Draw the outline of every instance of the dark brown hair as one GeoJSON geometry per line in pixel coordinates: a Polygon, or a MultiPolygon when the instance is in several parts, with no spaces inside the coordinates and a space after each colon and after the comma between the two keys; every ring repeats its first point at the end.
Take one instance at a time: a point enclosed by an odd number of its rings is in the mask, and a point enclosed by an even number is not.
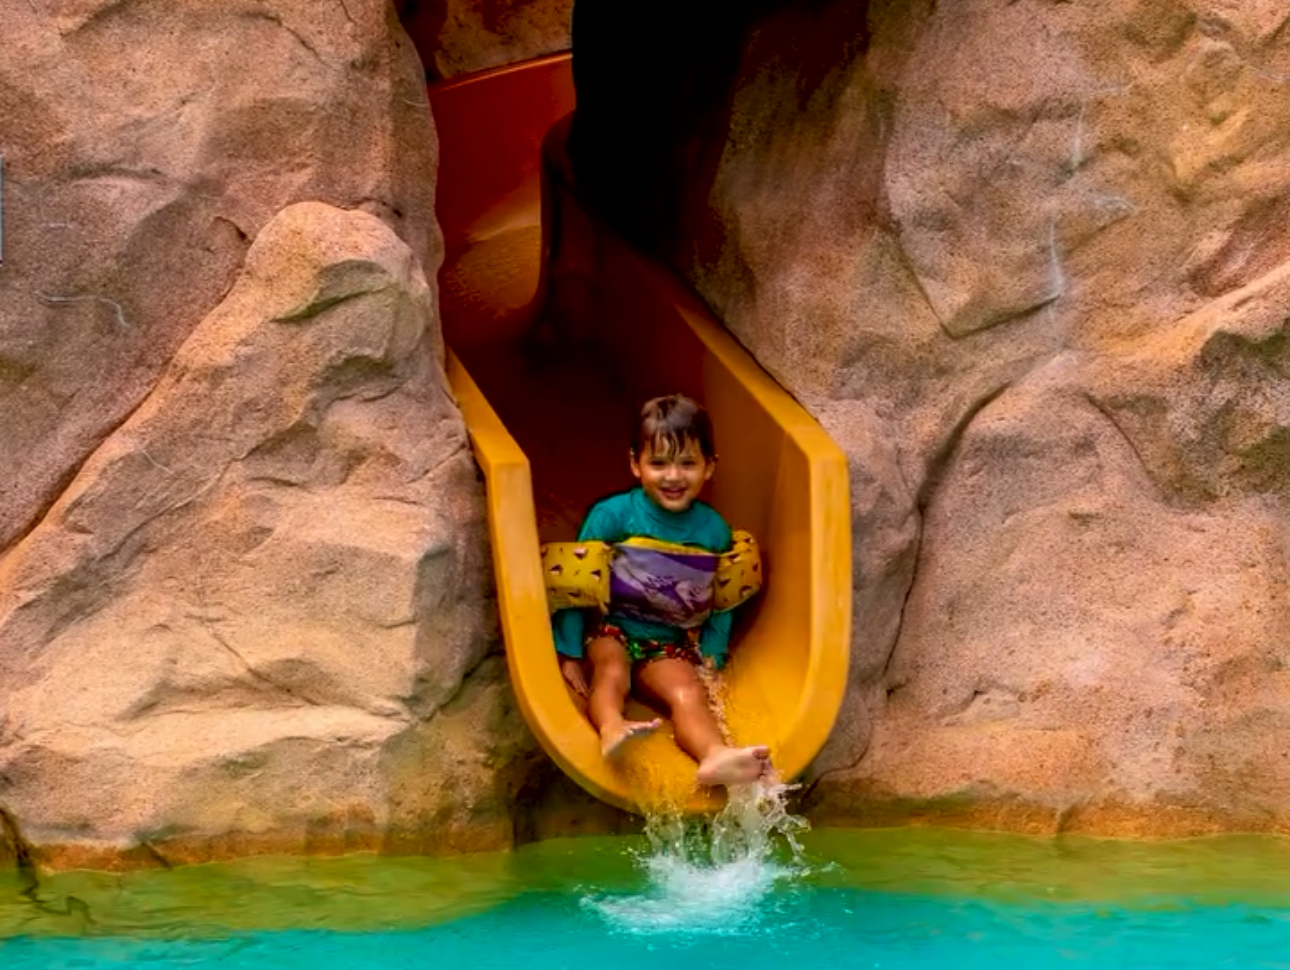
{"type": "Polygon", "coordinates": [[[690,441],[695,442],[706,461],[716,458],[711,420],[706,410],[695,401],[683,395],[674,394],[649,400],[642,406],[632,440],[632,454],[639,460],[648,445],[655,454],[670,456],[683,450],[690,441]]]}

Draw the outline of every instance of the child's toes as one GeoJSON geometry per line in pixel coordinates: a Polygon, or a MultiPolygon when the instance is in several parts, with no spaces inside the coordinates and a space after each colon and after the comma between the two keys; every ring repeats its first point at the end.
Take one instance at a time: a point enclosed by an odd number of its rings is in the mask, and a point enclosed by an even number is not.
{"type": "Polygon", "coordinates": [[[712,785],[725,785],[740,784],[755,781],[764,774],[768,766],[769,749],[763,746],[740,748],[723,748],[711,754],[700,763],[696,778],[701,784],[712,785]]]}

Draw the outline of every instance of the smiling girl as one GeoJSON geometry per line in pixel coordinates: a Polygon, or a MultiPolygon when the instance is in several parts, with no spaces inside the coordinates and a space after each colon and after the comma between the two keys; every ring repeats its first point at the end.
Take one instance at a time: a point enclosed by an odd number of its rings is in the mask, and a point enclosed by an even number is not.
{"type": "MultiPolygon", "coordinates": [[[[656,731],[662,722],[626,720],[623,710],[633,683],[669,713],[678,745],[699,763],[696,778],[701,784],[726,785],[754,781],[769,769],[767,746],[735,747],[726,744],[697,669],[707,661],[719,668],[727,655],[732,619],[730,612],[711,612],[711,588],[687,579],[670,583],[669,588],[690,590],[662,610],[650,606],[661,598],[641,564],[626,556],[615,567],[615,585],[635,594],[611,603],[610,609],[589,632],[583,610],[559,610],[552,618],[562,673],[572,688],[588,699],[588,715],[600,734],[603,755],[613,757],[628,740],[656,731]]],[[[630,467],[640,486],[599,502],[589,511],[579,533],[578,541],[618,543],[630,538],[650,538],[718,554],[729,550],[732,532],[720,515],[697,497],[717,468],[711,421],[706,411],[687,396],[673,395],[654,399],[644,404],[629,453],[630,467]]]]}

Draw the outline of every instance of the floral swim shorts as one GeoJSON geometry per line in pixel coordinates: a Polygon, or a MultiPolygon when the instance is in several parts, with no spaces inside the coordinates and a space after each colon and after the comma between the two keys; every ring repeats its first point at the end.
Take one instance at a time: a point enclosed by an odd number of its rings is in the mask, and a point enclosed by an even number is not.
{"type": "Polygon", "coordinates": [[[624,646],[630,659],[634,662],[647,662],[662,659],[682,659],[698,666],[702,666],[702,656],[699,650],[699,628],[678,631],[683,638],[680,642],[666,642],[628,635],[620,627],[608,622],[603,622],[592,638],[611,637],[620,641],[624,646]]]}

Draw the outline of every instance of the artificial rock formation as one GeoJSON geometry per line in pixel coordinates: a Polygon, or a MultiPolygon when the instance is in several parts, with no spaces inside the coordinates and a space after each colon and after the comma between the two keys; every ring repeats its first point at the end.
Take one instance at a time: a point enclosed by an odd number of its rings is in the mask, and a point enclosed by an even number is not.
{"type": "Polygon", "coordinates": [[[0,553],[35,524],[88,455],[144,398],[179,345],[227,291],[253,237],[282,207],[312,198],[375,213],[388,221],[430,268],[438,264],[438,243],[432,215],[435,148],[417,56],[391,9],[378,0],[322,4],[302,0],[183,0],[162,4],[123,0],[3,0],[4,54],[0,59],[0,99],[4,160],[4,262],[0,272],[0,458],[0,553]]]}
{"type": "Polygon", "coordinates": [[[429,78],[440,79],[499,66],[569,49],[572,0],[398,0],[397,6],[404,25],[420,51],[429,78]]]}
{"type": "Polygon", "coordinates": [[[418,58],[390,5],[372,0],[323,5],[286,0],[156,3],[39,1],[6,3],[0,93],[5,145],[5,260],[0,275],[0,697],[0,860],[135,865],[270,850],[483,848],[512,841],[514,794],[542,762],[508,695],[490,604],[480,489],[459,416],[444,387],[433,274],[441,256],[433,209],[436,150],[418,58]]]}
{"type": "MultiPolygon", "coordinates": [[[[1290,693],[1285,612],[1290,234],[1285,233],[1290,16],[1275,2],[1116,0],[1102,4],[913,0],[751,0],[707,5],[580,0],[578,178],[627,232],[680,267],[757,357],[820,418],[851,458],[856,578],[854,665],[848,700],[804,803],[816,818],[838,821],[959,820],[1034,829],[1156,833],[1290,828],[1290,693]]],[[[481,504],[460,421],[443,388],[434,306],[433,143],[416,56],[385,3],[7,1],[0,98],[5,134],[5,255],[0,294],[0,861],[139,862],[276,850],[484,848],[588,825],[586,806],[535,749],[507,691],[488,604],[481,504]]],[[[564,47],[567,4],[420,4],[422,57],[438,77],[564,47]]]]}
{"type": "MultiPolygon", "coordinates": [[[[287,208],[261,231],[231,292],[182,345],[153,392],[87,461],[37,527],[0,564],[1,803],[44,858],[102,860],[138,846],[180,859],[256,849],[366,847],[425,837],[425,817],[438,812],[440,843],[504,844],[511,832],[504,799],[467,826],[453,826],[454,812],[495,788],[488,721],[506,708],[496,663],[481,665],[495,637],[481,595],[487,568],[481,506],[464,430],[444,387],[429,289],[413,252],[374,216],[309,202],[287,208]]],[[[503,742],[522,756],[532,740],[512,729],[503,742]]]]}
{"type": "MultiPolygon", "coordinates": [[[[580,169],[627,230],[685,272],[744,343],[829,429],[851,456],[857,575],[851,695],[806,802],[816,817],[844,821],[940,818],[1035,829],[1173,833],[1229,828],[1290,830],[1290,642],[1285,614],[1290,435],[1287,191],[1290,186],[1290,15],[1281,4],[1198,0],[1119,0],[1105,4],[788,0],[761,4],[730,25],[740,51],[724,75],[684,64],[641,83],[630,51],[579,77],[595,99],[579,122],[580,169]],[[682,105],[680,118],[650,110],[660,102],[682,105]],[[645,121],[635,132],[613,121],[612,113],[645,121]],[[636,193],[613,193],[619,182],[643,182],[636,193]],[[703,81],[685,102],[679,86],[703,81]]],[[[583,0],[575,50],[632,36],[609,4],[583,0]]],[[[695,28],[723,39],[721,24],[696,17],[695,28]]]]}

